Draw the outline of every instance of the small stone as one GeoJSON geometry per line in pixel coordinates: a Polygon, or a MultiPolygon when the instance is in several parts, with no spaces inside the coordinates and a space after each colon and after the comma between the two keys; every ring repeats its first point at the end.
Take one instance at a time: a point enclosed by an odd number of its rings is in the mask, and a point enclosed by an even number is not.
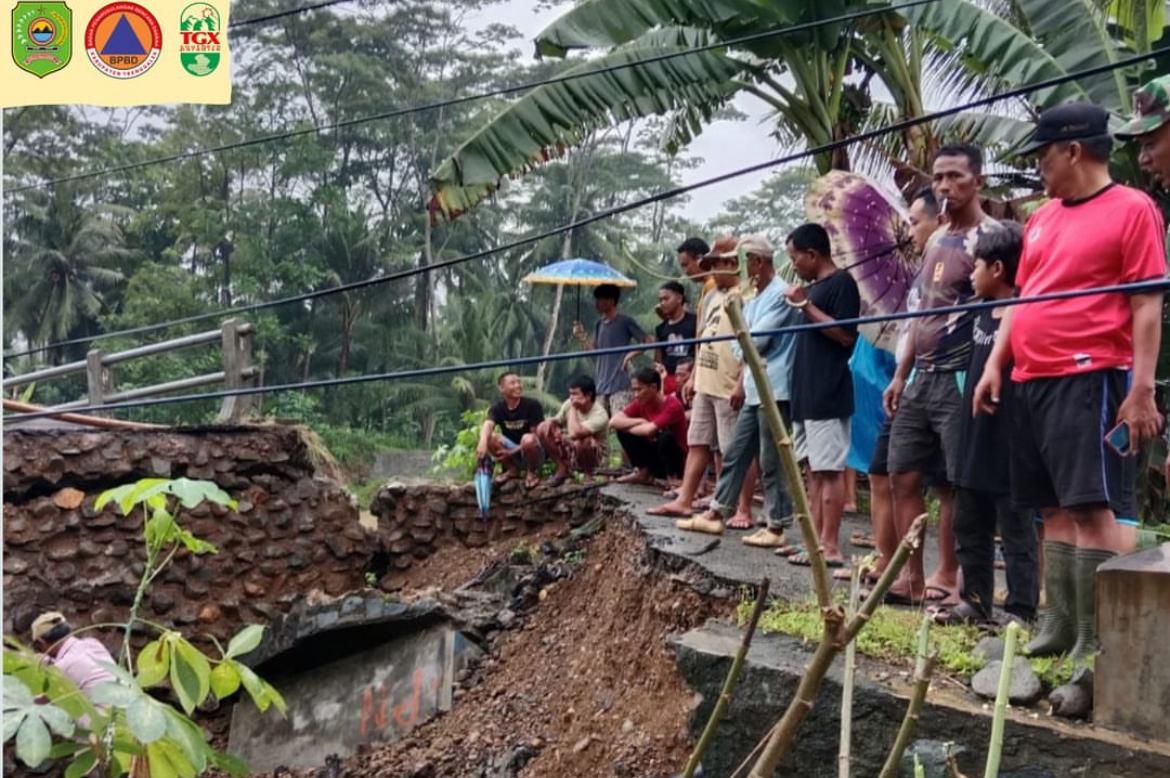
{"type": "Polygon", "coordinates": [[[509,609],[503,609],[497,614],[496,619],[502,629],[508,629],[516,621],[516,613],[509,609]]]}
{"type": "Polygon", "coordinates": [[[625,735],[631,733],[634,729],[634,724],[632,720],[627,718],[624,721],[622,725],[622,731],[625,735]]]}
{"type": "Polygon", "coordinates": [[[198,614],[198,621],[205,623],[213,623],[222,619],[222,613],[219,607],[214,604],[209,604],[201,608],[198,614]]]}
{"type": "Polygon", "coordinates": [[[993,636],[988,636],[981,639],[976,645],[972,651],[972,655],[986,662],[1001,661],[1003,657],[1005,648],[1004,642],[1001,638],[993,636]]]}
{"type": "Polygon", "coordinates": [[[64,510],[72,510],[76,509],[81,505],[85,498],[85,493],[75,488],[67,487],[60,490],[53,495],[52,500],[53,504],[57,507],[64,510]]]}
{"type": "MultiPolygon", "coordinates": [[[[1022,657],[1015,657],[1012,667],[1011,684],[1009,692],[1009,702],[1014,705],[1029,705],[1040,698],[1042,691],[1042,685],[1027,660],[1022,657]]],[[[972,678],[971,685],[976,694],[987,699],[996,699],[1002,664],[1002,659],[989,663],[972,678]]]]}
{"type": "Polygon", "coordinates": [[[580,753],[587,749],[594,739],[592,734],[581,739],[573,746],[572,751],[575,754],[580,753]]]}
{"type": "Polygon", "coordinates": [[[259,597],[265,594],[267,588],[260,583],[255,581],[245,581],[244,586],[244,590],[247,595],[251,597],[259,597]]]}
{"type": "Polygon", "coordinates": [[[174,607],[175,603],[174,599],[171,595],[164,591],[156,591],[151,595],[150,602],[152,610],[159,614],[164,614],[170,611],[174,607]]]}
{"type": "Polygon", "coordinates": [[[1052,707],[1052,714],[1066,718],[1085,719],[1091,714],[1093,705],[1093,671],[1087,668],[1081,668],[1075,673],[1070,682],[1057,688],[1049,695],[1048,700],[1052,707]]]}
{"type": "Polygon", "coordinates": [[[105,548],[104,553],[106,556],[118,558],[126,556],[129,552],[129,546],[127,542],[121,539],[115,539],[105,548]]]}

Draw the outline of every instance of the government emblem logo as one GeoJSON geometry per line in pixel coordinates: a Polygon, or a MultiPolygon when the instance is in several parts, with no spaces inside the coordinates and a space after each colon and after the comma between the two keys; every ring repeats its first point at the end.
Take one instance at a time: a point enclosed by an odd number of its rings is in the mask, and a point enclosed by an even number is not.
{"type": "Polygon", "coordinates": [[[221,36],[225,34],[221,28],[221,18],[219,12],[207,2],[197,2],[187,6],[180,16],[180,59],[182,67],[190,74],[198,77],[207,76],[217,69],[220,63],[222,48],[221,36]]]}
{"type": "Polygon", "coordinates": [[[119,79],[128,79],[140,76],[152,68],[159,59],[162,42],[161,28],[153,15],[141,5],[131,2],[115,2],[101,8],[90,20],[85,31],[85,45],[89,60],[102,74],[119,79]]]}
{"type": "Polygon", "coordinates": [[[62,69],[70,62],[72,50],[72,13],[65,2],[18,2],[12,11],[12,56],[18,67],[40,78],[62,69]]]}

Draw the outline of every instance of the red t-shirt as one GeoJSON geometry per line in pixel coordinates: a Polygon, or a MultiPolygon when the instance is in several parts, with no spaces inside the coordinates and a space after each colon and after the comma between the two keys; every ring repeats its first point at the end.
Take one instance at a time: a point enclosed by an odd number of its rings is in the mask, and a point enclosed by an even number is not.
{"type": "MultiPolygon", "coordinates": [[[[1140,191],[1115,184],[1094,197],[1070,204],[1055,199],[1038,209],[1025,226],[1023,248],[1016,279],[1021,297],[1143,281],[1163,277],[1166,273],[1165,229],[1161,214],[1150,197],[1140,191]]],[[[1011,345],[1014,363],[1011,379],[1018,382],[1116,368],[1133,367],[1133,324],[1129,296],[1120,293],[1092,295],[1020,305],[1012,312],[1011,345]]]]}
{"type": "Polygon", "coordinates": [[[637,400],[633,401],[623,409],[623,413],[630,418],[644,419],[653,423],[660,429],[668,429],[672,432],[677,443],[686,451],[687,447],[687,421],[685,411],[681,403],[676,396],[666,396],[662,405],[653,408],[644,406],[637,400]]]}

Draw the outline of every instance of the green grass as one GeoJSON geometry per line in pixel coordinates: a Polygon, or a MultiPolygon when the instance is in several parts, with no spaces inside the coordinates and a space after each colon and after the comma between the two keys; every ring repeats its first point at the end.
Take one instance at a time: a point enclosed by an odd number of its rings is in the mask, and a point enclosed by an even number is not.
{"type": "MultiPolygon", "coordinates": [[[[910,610],[879,606],[870,621],[857,637],[857,650],[865,656],[895,664],[913,665],[922,614],[910,610]]],[[[947,626],[933,625],[930,632],[931,645],[939,651],[939,667],[952,674],[967,679],[983,667],[984,662],[971,653],[982,635],[975,627],[959,625],[947,626]]],[[[765,610],[758,627],[764,632],[787,634],[809,642],[819,641],[823,631],[822,620],[817,606],[812,602],[795,604],[776,601],[765,610]]],[[[1029,660],[1033,669],[1044,683],[1052,689],[1068,681],[1075,669],[1072,662],[1058,658],[1038,658],[1029,660]]],[[[739,623],[746,623],[753,603],[745,600],[738,606],[739,623]]]]}

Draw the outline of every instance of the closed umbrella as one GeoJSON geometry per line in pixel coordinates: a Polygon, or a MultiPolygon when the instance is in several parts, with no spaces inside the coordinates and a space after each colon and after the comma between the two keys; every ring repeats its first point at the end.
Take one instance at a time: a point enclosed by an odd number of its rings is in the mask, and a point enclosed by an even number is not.
{"type": "Polygon", "coordinates": [[[489,455],[485,455],[478,460],[473,480],[475,487],[480,518],[486,521],[489,513],[490,507],[494,466],[494,459],[489,455]]]}

